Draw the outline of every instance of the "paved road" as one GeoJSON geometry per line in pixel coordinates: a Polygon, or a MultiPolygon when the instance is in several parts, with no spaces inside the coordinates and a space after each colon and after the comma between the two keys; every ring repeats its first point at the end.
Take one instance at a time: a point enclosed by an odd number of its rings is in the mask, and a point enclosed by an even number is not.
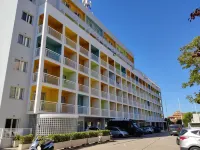
{"type": "Polygon", "coordinates": [[[111,142],[103,144],[96,145],[88,147],[80,148],[80,150],[177,150],[181,149],[176,144],[176,137],[172,136],[170,136],[166,133],[158,133],[160,134],[145,135],[144,137],[140,138],[133,138],[119,139],[114,142],[111,142]]]}

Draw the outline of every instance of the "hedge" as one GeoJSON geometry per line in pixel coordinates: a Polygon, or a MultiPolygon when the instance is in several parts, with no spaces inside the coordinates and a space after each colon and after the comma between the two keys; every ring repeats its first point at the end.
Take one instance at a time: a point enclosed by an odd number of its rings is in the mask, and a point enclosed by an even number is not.
{"type": "Polygon", "coordinates": [[[31,134],[23,136],[20,136],[20,144],[28,144],[32,143],[32,142],[34,138],[35,137],[31,134]]]}
{"type": "Polygon", "coordinates": [[[19,135],[15,135],[14,139],[12,140],[16,141],[19,141],[21,136],[19,135]]]}

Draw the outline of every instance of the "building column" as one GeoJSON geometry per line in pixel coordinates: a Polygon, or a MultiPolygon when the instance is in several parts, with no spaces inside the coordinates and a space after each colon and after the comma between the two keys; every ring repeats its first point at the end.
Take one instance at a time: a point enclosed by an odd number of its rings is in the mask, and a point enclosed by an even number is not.
{"type": "Polygon", "coordinates": [[[42,85],[43,75],[44,65],[44,61],[46,45],[46,38],[48,23],[48,17],[47,2],[45,2],[44,13],[43,25],[42,30],[42,35],[40,51],[39,61],[39,65],[37,79],[37,84],[35,100],[34,108],[34,112],[35,114],[39,113],[40,107],[41,95],[42,85]]]}

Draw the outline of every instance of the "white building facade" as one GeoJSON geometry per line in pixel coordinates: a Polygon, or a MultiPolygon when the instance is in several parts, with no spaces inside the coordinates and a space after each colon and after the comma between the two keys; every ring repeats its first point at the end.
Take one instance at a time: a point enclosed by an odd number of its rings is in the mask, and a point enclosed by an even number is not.
{"type": "Polygon", "coordinates": [[[3,12],[0,16],[3,21],[0,25],[0,30],[1,48],[3,52],[0,57],[0,128],[32,128],[34,133],[43,135],[55,133],[61,133],[86,130],[87,126],[97,126],[101,128],[105,127],[108,120],[114,118],[126,118],[134,120],[141,125],[151,124],[157,126],[163,126],[163,111],[161,95],[161,89],[154,83],[138,70],[134,68],[134,59],[132,53],[126,50],[126,56],[116,48],[117,43],[122,49],[127,49],[113,36],[109,32],[79,1],[61,0],[16,0],[11,3],[9,0],[3,0],[0,10],[3,12]]]}

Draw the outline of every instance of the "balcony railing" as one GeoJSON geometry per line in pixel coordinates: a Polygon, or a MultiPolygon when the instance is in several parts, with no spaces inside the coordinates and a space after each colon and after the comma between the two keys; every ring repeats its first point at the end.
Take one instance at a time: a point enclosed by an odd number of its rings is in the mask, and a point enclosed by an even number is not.
{"type": "Polygon", "coordinates": [[[122,72],[121,73],[124,78],[126,78],[126,74],[122,72]]]}
{"type": "Polygon", "coordinates": [[[78,114],[87,115],[89,114],[89,108],[86,106],[80,106],[79,104],[78,109],[78,114]]]}
{"type": "Polygon", "coordinates": [[[108,97],[108,93],[103,91],[101,91],[101,97],[105,98],[106,100],[108,97]]]}
{"type": "Polygon", "coordinates": [[[46,83],[54,85],[58,85],[57,86],[60,84],[60,80],[59,77],[48,74],[44,73],[43,76],[43,82],[46,83]]]}
{"type": "Polygon", "coordinates": [[[110,100],[115,101],[116,101],[115,96],[114,94],[110,93],[109,96],[110,96],[110,100]]]}
{"type": "Polygon", "coordinates": [[[129,105],[133,106],[131,105],[133,105],[133,100],[129,100],[129,105]]]}
{"type": "Polygon", "coordinates": [[[86,93],[89,93],[89,87],[85,85],[79,84],[79,91],[86,93]]]}
{"type": "Polygon", "coordinates": [[[116,81],[116,86],[119,88],[121,88],[121,84],[117,82],[116,81]]]}
{"type": "Polygon", "coordinates": [[[60,62],[61,58],[60,60],[61,56],[61,55],[51,50],[46,48],[45,52],[45,56],[55,61],[60,62]]]}
{"type": "Polygon", "coordinates": [[[40,47],[38,48],[36,48],[35,53],[35,57],[38,57],[40,54],[40,47]]]}
{"type": "Polygon", "coordinates": [[[123,112],[124,119],[125,118],[129,118],[129,113],[127,112],[123,112]]]}
{"type": "Polygon", "coordinates": [[[88,74],[89,72],[89,68],[80,64],[79,65],[79,71],[84,72],[82,73],[88,74]]]}
{"type": "Polygon", "coordinates": [[[28,111],[34,111],[34,107],[35,101],[34,100],[29,102],[29,106],[28,111]]]}
{"type": "Polygon", "coordinates": [[[99,57],[92,53],[91,54],[91,59],[97,62],[99,62],[99,57]]]}
{"type": "Polygon", "coordinates": [[[129,113],[129,117],[130,119],[134,119],[134,114],[133,113],[129,113]]]}
{"type": "Polygon", "coordinates": [[[88,57],[89,55],[89,51],[83,47],[81,45],[80,48],[80,53],[81,53],[86,56],[88,57]]]}
{"type": "Polygon", "coordinates": [[[72,68],[77,69],[77,63],[74,61],[66,57],[64,57],[64,61],[63,59],[65,65],[66,65],[72,68]]]}
{"type": "Polygon", "coordinates": [[[65,41],[64,41],[66,45],[67,45],[72,48],[76,50],[77,46],[76,42],[75,42],[67,37],[65,37],[65,41]]]}
{"type": "Polygon", "coordinates": [[[131,77],[129,76],[127,76],[127,78],[130,82],[131,81],[131,77]]]}
{"type": "Polygon", "coordinates": [[[131,93],[132,91],[132,90],[129,86],[128,88],[128,92],[131,93]]]}
{"type": "Polygon", "coordinates": [[[99,96],[99,89],[93,88],[91,88],[91,94],[95,96],[99,96]]]}
{"type": "Polygon", "coordinates": [[[122,111],[117,111],[117,117],[119,118],[123,118],[123,114],[122,111]]]}
{"type": "Polygon", "coordinates": [[[123,90],[126,91],[127,90],[127,86],[125,85],[123,85],[123,90]]]}
{"type": "Polygon", "coordinates": [[[91,76],[95,78],[99,79],[99,73],[93,70],[91,70],[91,76]]]}
{"type": "Polygon", "coordinates": [[[57,112],[57,103],[55,102],[45,101],[41,101],[40,104],[40,111],[45,112],[57,112]]]}
{"type": "Polygon", "coordinates": [[[39,34],[42,33],[43,25],[39,25],[37,29],[37,33],[39,34]]]}
{"type": "Polygon", "coordinates": [[[110,110],[110,117],[116,117],[116,111],[114,110],[110,110]]]}
{"type": "Polygon", "coordinates": [[[61,105],[61,113],[74,114],[75,114],[75,105],[71,104],[67,104],[63,103],[61,105]]]}
{"type": "Polygon", "coordinates": [[[109,79],[109,83],[114,86],[115,84],[114,80],[110,78],[109,79]]]}
{"type": "Polygon", "coordinates": [[[113,71],[113,73],[115,69],[113,68],[115,67],[109,64],[109,69],[113,71]]]}
{"type": "Polygon", "coordinates": [[[121,74],[119,69],[116,69],[116,72],[119,76],[121,74]]]}
{"type": "Polygon", "coordinates": [[[121,96],[117,96],[117,100],[118,102],[122,102],[122,97],[121,96]]]}
{"type": "Polygon", "coordinates": [[[101,64],[102,66],[107,67],[107,62],[101,59],[101,64]]]}
{"type": "Polygon", "coordinates": [[[33,83],[36,82],[37,82],[38,77],[38,73],[36,72],[37,73],[33,73],[32,78],[33,83]]]}
{"type": "Polygon", "coordinates": [[[108,109],[102,109],[101,111],[101,115],[105,117],[106,117],[110,114],[108,114],[108,109]]]}
{"type": "Polygon", "coordinates": [[[69,80],[63,79],[63,87],[66,88],[74,90],[76,90],[76,82],[69,80]]]}
{"type": "Polygon", "coordinates": [[[61,41],[62,39],[62,34],[56,30],[52,28],[49,26],[48,25],[48,30],[47,28],[48,34],[61,41]]]}
{"type": "Polygon", "coordinates": [[[101,80],[105,82],[108,82],[108,77],[105,76],[101,74],[101,80]]]}
{"type": "Polygon", "coordinates": [[[123,98],[123,103],[128,104],[128,102],[127,98],[123,98]]]}
{"type": "Polygon", "coordinates": [[[100,116],[100,109],[98,108],[91,107],[91,115],[100,116]]]}

